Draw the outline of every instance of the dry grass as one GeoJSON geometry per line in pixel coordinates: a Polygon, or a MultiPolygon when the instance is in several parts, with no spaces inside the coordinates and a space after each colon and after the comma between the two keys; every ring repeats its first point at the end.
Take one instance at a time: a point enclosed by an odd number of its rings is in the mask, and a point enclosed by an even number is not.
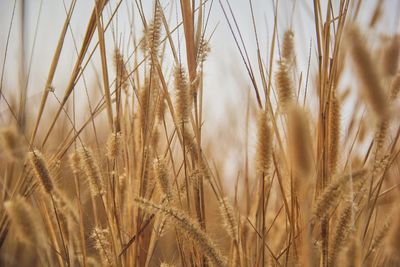
{"type": "MultiPolygon", "coordinates": [[[[400,48],[399,35],[385,36],[376,41],[374,27],[379,23],[383,11],[378,3],[367,25],[357,23],[363,1],[312,1],[315,36],[309,58],[307,76],[298,67],[297,34],[294,29],[278,32],[278,7],[276,2],[273,30],[268,52],[259,43],[257,27],[253,24],[256,62],[251,60],[229,2],[221,1],[214,6],[211,1],[170,1],[170,6],[155,0],[148,16],[140,1],[95,1],[82,43],[75,43],[77,56],[61,98],[57,97],[53,85],[76,2],[72,0],[66,16],[37,109],[26,105],[26,90],[21,88],[18,101],[10,101],[10,91],[1,78],[0,103],[2,107],[0,137],[0,266],[359,266],[400,266],[399,219],[399,152],[400,122],[397,116],[400,85],[399,55],[400,48]],[[236,110],[238,114],[225,113],[225,124],[235,122],[235,116],[246,114],[244,164],[237,167],[238,177],[225,177],[224,167],[229,154],[221,144],[237,145],[231,128],[223,129],[224,136],[215,135],[204,137],[206,99],[204,95],[208,54],[212,52],[212,33],[208,24],[209,10],[221,8],[247,70],[242,79],[250,78],[252,89],[247,111],[236,110]],[[124,54],[120,41],[115,40],[117,12],[128,2],[142,22],[143,31],[134,31],[128,45],[132,54],[124,54]],[[75,98],[94,55],[98,56],[96,81],[101,91],[100,98],[84,84],[88,105],[81,114],[78,107],[85,103],[75,98]],[[351,97],[342,85],[348,79],[357,87],[351,97]],[[254,156],[248,153],[249,137],[256,137],[254,156]],[[175,27],[168,14],[175,14],[179,22],[175,27]],[[114,37],[113,43],[107,38],[109,31],[114,37]],[[50,105],[50,99],[56,99],[57,105],[50,105]],[[310,58],[316,57],[315,67],[310,58]],[[267,62],[262,55],[269,55],[267,62]]],[[[253,2],[249,1],[251,19],[255,22],[253,2]]]]}

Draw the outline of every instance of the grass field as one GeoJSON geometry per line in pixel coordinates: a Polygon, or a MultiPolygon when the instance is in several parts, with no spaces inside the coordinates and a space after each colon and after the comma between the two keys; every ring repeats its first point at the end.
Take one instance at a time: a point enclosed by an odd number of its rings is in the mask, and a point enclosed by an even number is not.
{"type": "Polygon", "coordinates": [[[60,26],[39,26],[58,36],[51,48],[40,46],[46,39],[34,32],[27,36],[29,1],[8,1],[11,9],[0,12],[8,21],[1,42],[0,129],[0,266],[323,266],[400,266],[400,167],[400,122],[399,118],[400,60],[399,9],[395,1],[330,0],[272,1],[244,1],[238,6],[226,0],[182,0],[178,1],[106,0],[88,1],[90,12],[84,13],[77,0],[59,1],[64,9],[60,26]],[[30,64],[29,42],[36,42],[40,45],[31,49],[50,58],[49,63],[30,64]],[[214,54],[215,40],[235,49],[230,61],[224,53],[214,54]],[[270,14],[263,25],[258,15],[268,5],[270,14]],[[303,6],[307,7],[307,25],[298,21],[303,6]],[[228,92],[235,101],[230,104],[218,91],[228,92]],[[82,34],[73,34],[75,24],[84,25],[82,34]],[[45,69],[45,78],[35,76],[35,68],[45,69]],[[232,83],[243,88],[240,93],[228,90],[232,83]],[[250,25],[250,31],[243,31],[243,24],[250,25]],[[237,10],[243,4],[247,11],[237,10]]]}

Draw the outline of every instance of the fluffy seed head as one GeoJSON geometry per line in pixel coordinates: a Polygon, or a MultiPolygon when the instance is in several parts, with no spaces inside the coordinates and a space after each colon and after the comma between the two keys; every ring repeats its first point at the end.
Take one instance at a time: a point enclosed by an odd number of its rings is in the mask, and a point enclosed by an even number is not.
{"type": "Polygon", "coordinates": [[[318,218],[322,218],[329,214],[332,209],[336,206],[340,199],[345,196],[346,185],[352,180],[353,184],[360,182],[367,172],[365,169],[361,169],[353,172],[353,173],[339,177],[328,185],[318,199],[315,205],[314,210],[314,215],[318,218]]]}
{"type": "Polygon", "coordinates": [[[22,242],[27,244],[38,245],[42,244],[43,240],[43,230],[41,227],[40,220],[37,216],[33,211],[33,206],[29,205],[25,198],[21,196],[17,196],[17,197],[4,203],[4,208],[12,223],[12,226],[15,227],[15,233],[17,238],[22,242]]]}
{"type": "Polygon", "coordinates": [[[186,73],[181,65],[179,65],[175,67],[174,76],[175,81],[176,99],[176,111],[178,122],[182,123],[188,121],[188,120],[190,113],[190,93],[188,85],[186,73]]]}
{"type": "Polygon", "coordinates": [[[167,199],[170,201],[172,197],[171,194],[171,189],[169,181],[167,165],[165,160],[163,159],[159,159],[154,161],[154,167],[157,180],[159,186],[163,194],[166,195],[167,199]]]}
{"type": "Polygon", "coordinates": [[[122,152],[122,144],[121,132],[116,132],[118,133],[112,133],[109,137],[107,141],[107,155],[110,160],[113,160],[118,158],[118,157],[122,152]]]}
{"type": "Polygon", "coordinates": [[[22,158],[22,149],[20,137],[16,128],[11,126],[12,127],[8,127],[0,129],[0,146],[2,150],[7,157],[10,161],[15,161],[22,158]]]}
{"type": "Polygon", "coordinates": [[[312,157],[312,143],[308,117],[304,110],[296,106],[291,106],[289,111],[288,118],[288,128],[289,148],[289,152],[295,175],[301,177],[306,177],[310,175],[312,171],[313,160],[312,157]]]}
{"type": "Polygon", "coordinates": [[[89,180],[89,183],[91,191],[94,196],[104,194],[104,188],[103,181],[101,175],[100,169],[91,151],[87,148],[82,147],[79,151],[79,154],[81,166],[89,180]]]}
{"type": "Polygon", "coordinates": [[[118,88],[121,88],[127,92],[128,82],[128,72],[125,66],[124,59],[119,49],[115,49],[114,52],[114,62],[116,73],[116,83],[118,88]]]}
{"type": "Polygon", "coordinates": [[[265,177],[265,176],[269,175],[271,162],[272,152],[272,135],[268,120],[268,114],[264,111],[260,111],[258,121],[258,132],[257,149],[256,153],[257,161],[257,172],[265,177]]]}
{"type": "Polygon", "coordinates": [[[333,94],[330,104],[329,111],[329,134],[328,138],[329,144],[329,171],[331,176],[335,174],[336,172],[339,153],[340,133],[340,106],[337,98],[335,94],[333,94]]]}
{"type": "Polygon", "coordinates": [[[103,261],[104,260],[105,260],[111,265],[112,254],[112,250],[111,243],[109,240],[110,236],[108,229],[102,229],[98,227],[94,227],[91,237],[91,238],[94,242],[94,246],[100,255],[103,261]]]}
{"type": "Polygon", "coordinates": [[[157,119],[158,123],[162,123],[163,121],[164,116],[166,111],[166,102],[163,94],[161,93],[158,101],[157,110],[157,119]]]}
{"type": "Polygon", "coordinates": [[[292,81],[290,77],[288,64],[284,61],[280,61],[278,65],[278,70],[276,73],[275,78],[276,86],[278,97],[278,101],[279,107],[281,111],[286,113],[289,107],[292,103],[293,101],[294,87],[292,81]]]}
{"type": "Polygon", "coordinates": [[[329,266],[336,266],[336,262],[339,254],[345,243],[347,237],[351,229],[353,217],[353,203],[349,202],[345,207],[341,213],[336,227],[330,248],[328,258],[329,266]]]}
{"type": "Polygon", "coordinates": [[[156,213],[160,212],[174,222],[177,227],[187,235],[214,266],[226,266],[226,260],[221,254],[215,245],[209,237],[200,227],[197,222],[196,222],[189,217],[182,211],[173,207],[167,207],[155,204],[145,199],[141,198],[134,199],[138,205],[143,209],[151,213],[156,213]]]}
{"type": "Polygon", "coordinates": [[[237,240],[238,232],[238,226],[236,218],[234,214],[234,211],[232,207],[226,198],[221,198],[219,202],[220,202],[219,208],[223,219],[224,220],[225,228],[228,234],[233,240],[237,240]]]}
{"type": "Polygon", "coordinates": [[[31,166],[37,178],[45,191],[45,192],[50,194],[53,190],[54,188],[52,180],[46,161],[41,153],[37,150],[30,152],[29,151],[28,158],[31,166]]]}
{"type": "Polygon", "coordinates": [[[152,58],[154,59],[158,57],[159,49],[161,38],[162,12],[161,8],[157,2],[155,2],[153,18],[152,22],[148,25],[147,31],[145,34],[147,48],[152,58]]]}
{"type": "Polygon", "coordinates": [[[72,170],[72,172],[76,175],[78,175],[79,174],[81,170],[80,166],[81,166],[79,154],[78,152],[74,152],[70,154],[69,159],[70,166],[72,170]]]}
{"type": "Polygon", "coordinates": [[[360,83],[360,89],[362,93],[375,115],[379,117],[379,118],[383,118],[387,116],[389,112],[387,103],[387,99],[384,91],[382,87],[380,78],[378,72],[370,54],[367,48],[359,30],[354,25],[348,29],[347,33],[347,37],[349,41],[353,62],[355,66],[356,73],[358,76],[360,83]]]}
{"type": "Polygon", "coordinates": [[[282,60],[283,60],[288,64],[290,65],[293,62],[295,54],[294,53],[294,35],[293,31],[289,30],[287,30],[284,34],[283,38],[282,47],[282,60]]]}
{"type": "Polygon", "coordinates": [[[202,37],[200,41],[199,47],[198,50],[198,62],[204,63],[208,55],[211,50],[208,42],[202,37]]]}

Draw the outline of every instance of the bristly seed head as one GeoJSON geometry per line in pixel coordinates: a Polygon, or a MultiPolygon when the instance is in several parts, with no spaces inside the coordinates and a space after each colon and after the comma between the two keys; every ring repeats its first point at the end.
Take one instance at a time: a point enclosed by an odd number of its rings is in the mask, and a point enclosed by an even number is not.
{"type": "Polygon", "coordinates": [[[188,121],[190,113],[190,95],[189,88],[185,71],[181,65],[179,65],[175,67],[174,76],[175,80],[176,100],[176,110],[177,118],[179,123],[183,123],[188,121]]]}
{"type": "Polygon", "coordinates": [[[278,70],[276,73],[275,78],[276,86],[278,97],[278,102],[280,110],[285,114],[288,110],[293,101],[294,92],[294,88],[292,80],[289,73],[289,69],[288,64],[284,61],[280,61],[278,64],[278,70]]]}
{"type": "Polygon", "coordinates": [[[51,176],[46,162],[43,156],[38,150],[34,150],[33,152],[29,152],[28,157],[30,163],[35,175],[40,182],[45,192],[51,194],[54,188],[51,176]]]}
{"type": "Polygon", "coordinates": [[[109,137],[107,141],[107,155],[110,160],[112,160],[116,159],[121,155],[122,151],[122,146],[121,142],[122,142],[121,132],[116,132],[118,133],[112,133],[109,137]]]}
{"type": "Polygon", "coordinates": [[[271,166],[272,148],[272,135],[271,130],[269,125],[268,116],[265,111],[260,111],[258,121],[258,131],[257,148],[256,152],[257,172],[265,177],[269,175],[270,170],[271,166]]]}
{"type": "Polygon", "coordinates": [[[347,36],[352,54],[352,57],[355,68],[361,84],[360,88],[366,100],[376,116],[382,119],[386,118],[389,114],[389,109],[387,104],[388,100],[382,87],[380,77],[378,73],[377,67],[369,53],[358,27],[352,26],[347,30],[347,36]]]}
{"type": "Polygon", "coordinates": [[[81,166],[89,180],[89,183],[91,191],[94,196],[104,194],[104,186],[101,174],[100,169],[91,151],[87,148],[82,147],[79,151],[79,154],[81,166]]]}
{"type": "Polygon", "coordinates": [[[284,61],[289,65],[291,65],[293,63],[295,55],[294,50],[295,45],[294,42],[294,34],[292,30],[287,30],[284,34],[282,45],[282,51],[281,56],[283,61],[284,61]]]}

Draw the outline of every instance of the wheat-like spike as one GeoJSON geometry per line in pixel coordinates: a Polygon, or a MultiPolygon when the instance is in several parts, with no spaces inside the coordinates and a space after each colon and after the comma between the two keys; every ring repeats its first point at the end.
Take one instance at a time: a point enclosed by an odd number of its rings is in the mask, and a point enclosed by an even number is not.
{"type": "Polygon", "coordinates": [[[238,237],[238,225],[237,220],[235,216],[233,208],[227,200],[226,198],[222,198],[218,201],[220,202],[219,208],[224,222],[225,228],[228,234],[232,239],[233,240],[237,241],[238,237]]]}
{"type": "Polygon", "coordinates": [[[160,133],[157,127],[154,127],[152,131],[150,143],[152,150],[153,153],[156,153],[157,149],[159,146],[160,137],[160,133]]]}
{"type": "Polygon", "coordinates": [[[174,76],[176,96],[176,111],[178,122],[183,123],[188,121],[190,113],[190,93],[188,85],[186,73],[181,65],[177,65],[179,66],[176,66],[174,72],[174,76]]]}
{"type": "Polygon", "coordinates": [[[31,244],[36,246],[40,246],[44,240],[43,239],[44,233],[40,223],[40,218],[37,218],[37,214],[34,211],[32,206],[21,196],[16,196],[13,200],[9,200],[4,203],[4,208],[12,223],[12,226],[15,227],[15,233],[17,238],[22,242],[27,244],[31,244]]]}
{"type": "Polygon", "coordinates": [[[289,107],[292,103],[293,102],[294,88],[292,80],[289,73],[289,69],[288,64],[284,61],[280,61],[278,64],[278,70],[276,73],[275,77],[276,89],[277,87],[278,100],[279,108],[280,108],[282,112],[286,113],[289,107]]]}
{"type": "Polygon", "coordinates": [[[166,196],[168,201],[172,201],[172,190],[170,185],[168,171],[167,167],[167,163],[165,159],[156,159],[153,164],[154,164],[155,173],[159,187],[160,187],[162,193],[166,196]]]}
{"type": "Polygon", "coordinates": [[[348,202],[342,211],[337,224],[329,251],[329,255],[328,260],[329,266],[336,266],[337,259],[351,228],[352,221],[353,215],[353,202],[348,202]]]}
{"type": "Polygon", "coordinates": [[[291,158],[295,174],[300,177],[306,177],[310,175],[312,170],[312,142],[309,124],[308,116],[305,111],[301,108],[297,106],[291,106],[289,110],[288,119],[288,132],[290,156],[291,158]]]}
{"type": "Polygon", "coordinates": [[[380,118],[385,118],[389,113],[386,96],[381,84],[381,81],[378,72],[371,56],[363,40],[360,32],[358,28],[353,26],[348,29],[347,35],[349,40],[349,44],[351,49],[353,62],[355,66],[356,72],[361,83],[360,87],[364,96],[369,104],[369,105],[376,115],[380,118]]]}
{"type": "Polygon", "coordinates": [[[330,103],[329,116],[329,167],[331,176],[335,174],[336,172],[339,153],[340,133],[340,106],[337,98],[334,92],[330,103]]]}
{"type": "Polygon", "coordinates": [[[30,163],[32,168],[34,171],[35,175],[39,181],[46,193],[51,194],[54,188],[54,186],[52,180],[46,161],[43,156],[38,150],[34,150],[33,152],[29,152],[28,157],[30,163]]]}
{"type": "Polygon", "coordinates": [[[101,174],[100,169],[90,149],[84,147],[79,150],[79,154],[81,166],[89,180],[90,189],[93,196],[100,195],[104,194],[104,186],[101,174]]]}
{"type": "Polygon", "coordinates": [[[80,153],[74,152],[69,155],[69,164],[72,171],[75,175],[78,175],[81,171],[81,166],[79,154],[80,153]]]}
{"type": "Polygon", "coordinates": [[[12,126],[8,127],[2,128],[0,130],[0,146],[2,149],[2,153],[3,151],[10,161],[15,161],[21,158],[22,158],[22,149],[20,140],[20,136],[17,131],[16,127],[12,126]]]}
{"type": "Polygon", "coordinates": [[[383,58],[383,65],[382,63],[383,69],[383,73],[387,76],[391,77],[395,75],[396,75],[399,66],[400,50],[399,41],[398,37],[395,36],[390,42],[389,44],[384,51],[383,58]]]}
{"type": "Polygon", "coordinates": [[[295,56],[294,49],[295,45],[294,44],[294,34],[292,30],[288,30],[284,33],[282,45],[282,50],[281,54],[282,60],[284,60],[287,64],[291,65],[293,61],[295,56]]]}
{"type": "Polygon", "coordinates": [[[203,37],[201,37],[199,46],[197,55],[198,61],[199,62],[204,63],[206,60],[208,55],[211,50],[209,44],[209,42],[203,37]]]}
{"type": "Polygon", "coordinates": [[[166,103],[164,95],[161,93],[158,100],[157,111],[156,113],[157,117],[157,121],[158,123],[162,123],[165,115],[166,109],[166,103]]]}
{"type": "Polygon", "coordinates": [[[375,154],[378,160],[380,159],[380,155],[382,150],[384,146],[385,140],[386,139],[389,126],[389,122],[388,119],[383,119],[385,120],[380,121],[378,126],[378,130],[375,135],[374,141],[375,145],[375,154]]]}
{"type": "Polygon", "coordinates": [[[139,108],[138,112],[139,116],[140,129],[142,130],[142,133],[146,133],[149,126],[147,124],[148,119],[151,106],[151,98],[150,83],[150,79],[147,75],[145,78],[144,84],[140,90],[139,91],[139,108]]]}
{"type": "Polygon", "coordinates": [[[257,167],[257,172],[265,177],[269,175],[271,166],[272,152],[272,135],[271,130],[269,125],[267,112],[263,111],[260,111],[258,121],[258,131],[256,155],[257,167]]]}
{"type": "Polygon", "coordinates": [[[135,199],[139,206],[148,212],[152,213],[156,213],[160,212],[166,216],[182,231],[191,239],[198,248],[209,260],[214,266],[226,266],[226,260],[221,254],[215,245],[209,237],[200,227],[197,222],[196,222],[189,217],[182,211],[173,207],[167,207],[156,204],[142,198],[135,199]]]}
{"type": "Polygon", "coordinates": [[[62,212],[59,213],[64,213],[64,215],[68,214],[70,219],[76,224],[80,223],[79,222],[79,216],[78,212],[71,201],[68,197],[67,194],[59,189],[57,189],[56,191],[55,189],[54,199],[56,207],[62,212]]]}
{"type": "Polygon", "coordinates": [[[162,12],[161,14],[162,11],[159,5],[156,0],[154,10],[153,20],[148,26],[148,27],[146,35],[148,48],[151,56],[154,59],[158,57],[159,49],[161,38],[162,12]]]}
{"type": "Polygon", "coordinates": [[[314,209],[314,215],[319,218],[325,217],[339,201],[344,195],[347,183],[351,181],[355,183],[359,182],[365,176],[367,172],[364,168],[353,172],[350,174],[341,176],[329,184],[322,193],[319,198],[315,204],[314,209]]]}
{"type": "Polygon", "coordinates": [[[110,161],[111,160],[117,159],[122,152],[122,136],[121,132],[116,132],[118,133],[112,133],[109,137],[107,141],[107,155],[110,161]]]}
{"type": "Polygon", "coordinates": [[[388,233],[392,223],[393,216],[389,216],[389,218],[378,232],[374,238],[371,244],[371,252],[375,252],[374,251],[381,246],[382,242],[386,237],[388,233]]]}
{"type": "Polygon", "coordinates": [[[79,223],[79,217],[71,212],[69,211],[73,211],[63,199],[66,196],[61,196],[58,192],[56,197],[55,195],[54,198],[54,202],[58,212],[57,213],[57,218],[59,225],[59,229],[62,236],[66,243],[69,243],[71,235],[73,234],[72,228],[71,226],[73,225],[70,219],[74,220],[74,226],[78,221],[79,223]]]}
{"type": "Polygon", "coordinates": [[[375,177],[381,171],[383,166],[385,166],[386,162],[384,152],[384,147],[385,141],[387,137],[387,133],[389,126],[389,121],[388,119],[384,119],[379,122],[377,132],[375,133],[374,142],[374,155],[372,172],[372,176],[375,177]]]}
{"type": "Polygon", "coordinates": [[[122,88],[127,94],[128,86],[128,79],[129,75],[127,70],[125,66],[123,55],[121,53],[119,49],[115,49],[114,52],[114,63],[116,71],[116,80],[117,88],[122,88]]]}
{"type": "Polygon", "coordinates": [[[160,237],[164,236],[165,232],[166,234],[167,227],[169,223],[168,219],[166,218],[168,217],[162,216],[159,218],[160,222],[158,226],[157,236],[160,237]]]}
{"type": "Polygon", "coordinates": [[[154,167],[153,169],[152,163],[154,160],[154,153],[152,153],[151,148],[145,148],[143,156],[143,159],[146,159],[144,163],[143,170],[143,177],[141,185],[141,188],[143,196],[147,196],[151,193],[153,188],[156,184],[154,172],[154,167]]]}
{"type": "Polygon", "coordinates": [[[109,229],[103,229],[96,227],[95,227],[92,232],[91,237],[90,235],[91,238],[94,242],[94,246],[100,255],[102,260],[106,260],[111,267],[112,265],[112,260],[111,262],[112,256],[112,249],[110,239],[110,234],[108,230],[109,229]]]}

